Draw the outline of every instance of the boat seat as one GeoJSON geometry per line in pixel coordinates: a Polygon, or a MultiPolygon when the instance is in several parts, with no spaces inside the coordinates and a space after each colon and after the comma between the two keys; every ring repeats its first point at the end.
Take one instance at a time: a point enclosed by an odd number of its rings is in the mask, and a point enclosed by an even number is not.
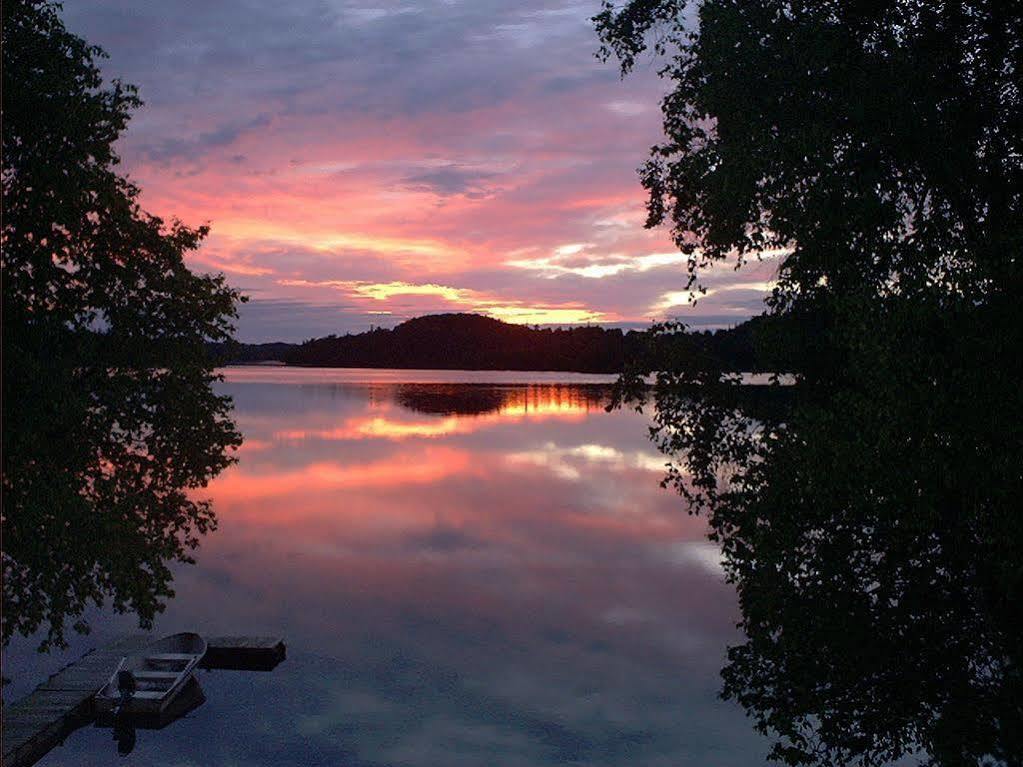
{"type": "Polygon", "coordinates": [[[167,694],[166,691],[140,691],[134,693],[132,697],[142,699],[150,699],[154,700],[162,698],[167,694]]]}
{"type": "Polygon", "coordinates": [[[145,691],[155,691],[165,693],[169,691],[175,684],[175,680],[159,680],[140,683],[138,690],[145,691]]]}
{"type": "Polygon", "coordinates": [[[177,671],[182,670],[187,667],[190,662],[194,660],[194,656],[188,655],[168,654],[145,656],[145,663],[146,667],[154,670],[173,670],[177,671]]]}
{"type": "Polygon", "coordinates": [[[132,673],[136,679],[145,680],[152,680],[173,679],[179,677],[179,672],[147,671],[136,671],[132,673]]]}

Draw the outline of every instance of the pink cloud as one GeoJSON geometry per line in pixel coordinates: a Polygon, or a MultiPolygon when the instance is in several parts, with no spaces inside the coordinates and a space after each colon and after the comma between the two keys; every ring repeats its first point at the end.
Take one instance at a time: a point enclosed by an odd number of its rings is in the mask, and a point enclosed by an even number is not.
{"type": "Polygon", "coordinates": [[[109,73],[139,84],[147,103],[121,143],[126,168],[144,191],[143,204],[154,213],[196,224],[211,222],[214,234],[190,263],[200,271],[221,271],[255,299],[239,330],[244,341],[281,337],[259,302],[303,304],[309,336],[327,326],[339,332],[364,329],[370,310],[386,324],[416,313],[442,309],[484,311],[519,322],[643,322],[685,279],[677,263],[666,263],[635,273],[606,267],[673,250],[666,232],[643,230],[644,198],[634,170],[660,132],[658,108],[661,86],[651,72],[622,83],[611,65],[596,61],[591,5],[571,2],[551,13],[546,7],[471,8],[459,6],[366,14],[355,8],[296,5],[284,18],[272,7],[245,10],[246,27],[236,32],[222,21],[234,12],[219,5],[184,15],[169,4],[137,16],[102,2],[87,9],[68,3],[69,26],[110,50],[109,73]],[[446,286],[448,295],[396,293],[369,306],[355,293],[324,287],[331,282],[446,286]],[[587,243],[583,262],[568,271],[524,269],[509,262],[549,259],[568,243],[587,243]]]}

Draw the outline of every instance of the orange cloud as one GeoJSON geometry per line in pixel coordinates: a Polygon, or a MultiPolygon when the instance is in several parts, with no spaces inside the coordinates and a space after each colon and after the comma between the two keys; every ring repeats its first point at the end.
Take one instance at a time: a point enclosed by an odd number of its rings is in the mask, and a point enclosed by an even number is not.
{"type": "Polygon", "coordinates": [[[329,288],[347,293],[350,298],[383,302],[395,297],[406,296],[423,296],[440,298],[459,310],[486,314],[507,322],[521,324],[577,324],[591,322],[613,321],[617,317],[576,304],[550,305],[532,305],[526,302],[508,302],[488,293],[475,290],[431,283],[416,283],[397,281],[383,283],[366,281],[342,280],[331,280],[281,279],[276,282],[283,286],[307,288],[329,288]]]}

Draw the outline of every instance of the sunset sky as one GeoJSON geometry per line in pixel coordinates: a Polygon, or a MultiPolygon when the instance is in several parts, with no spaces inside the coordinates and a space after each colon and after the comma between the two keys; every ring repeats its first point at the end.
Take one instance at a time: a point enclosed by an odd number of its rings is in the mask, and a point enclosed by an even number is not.
{"type": "Polygon", "coordinates": [[[431,2],[370,4],[366,1],[251,3],[237,1],[152,3],[67,0],[64,15],[68,28],[108,51],[104,73],[136,84],[145,103],[120,143],[124,169],[142,188],[145,209],[167,218],[212,225],[212,235],[189,264],[198,271],[222,271],[252,299],[242,310],[238,336],[241,341],[298,340],[330,333],[356,332],[436,311],[476,311],[514,322],[570,324],[588,322],[635,327],[672,316],[703,326],[730,325],[758,311],[777,264],[770,258],[735,271],[728,265],[703,279],[709,291],[695,307],[688,305],[683,262],[664,230],[644,230],[644,193],[634,172],[660,134],[659,100],[664,87],[655,76],[656,63],[644,59],[623,83],[613,62],[600,63],[591,19],[599,2],[431,2]]]}

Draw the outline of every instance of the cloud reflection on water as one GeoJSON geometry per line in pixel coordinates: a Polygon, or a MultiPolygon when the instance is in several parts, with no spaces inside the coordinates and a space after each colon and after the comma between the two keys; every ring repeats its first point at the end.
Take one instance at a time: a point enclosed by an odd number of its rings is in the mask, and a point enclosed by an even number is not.
{"type": "MultiPolygon", "coordinates": [[[[246,443],[239,462],[208,488],[220,517],[220,530],[202,543],[198,566],[177,573],[177,594],[159,628],[189,627],[210,633],[274,633],[288,638],[290,659],[270,676],[213,674],[203,679],[208,701],[191,719],[136,747],[144,763],[445,764],[761,764],[765,750],[736,706],[717,701],[718,673],[736,618],[734,594],[724,582],[702,520],[686,514],[677,498],[658,486],[664,461],[646,440],[644,418],[632,412],[603,412],[605,390],[576,386],[402,387],[387,385],[231,382],[223,387],[234,396],[246,443]],[[250,700],[246,715],[237,710],[238,700],[250,700]],[[458,412],[461,392],[468,412],[458,412]]],[[[83,730],[43,763],[101,763],[98,734],[83,730]]]]}

